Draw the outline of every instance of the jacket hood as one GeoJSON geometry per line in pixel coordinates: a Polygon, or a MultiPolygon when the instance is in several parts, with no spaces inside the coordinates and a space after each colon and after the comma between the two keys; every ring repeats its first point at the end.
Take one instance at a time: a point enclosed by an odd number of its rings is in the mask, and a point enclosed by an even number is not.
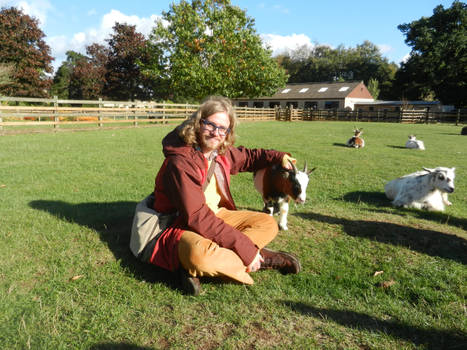
{"type": "Polygon", "coordinates": [[[187,155],[191,153],[197,151],[193,147],[186,144],[183,140],[178,134],[177,129],[173,129],[170,133],[166,135],[162,141],[163,151],[165,157],[177,155],[187,155]]]}

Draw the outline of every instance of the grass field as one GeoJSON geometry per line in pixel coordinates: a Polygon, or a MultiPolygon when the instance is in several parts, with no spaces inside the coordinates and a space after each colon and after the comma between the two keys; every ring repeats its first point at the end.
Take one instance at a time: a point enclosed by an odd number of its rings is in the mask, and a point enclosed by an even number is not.
{"type": "MultiPolygon", "coordinates": [[[[172,127],[143,128],[0,136],[0,349],[465,349],[467,345],[467,137],[460,135],[460,128],[452,125],[411,125],[376,123],[362,123],[366,147],[358,150],[343,147],[355,124],[343,122],[243,122],[239,128],[238,145],[278,149],[291,152],[301,168],[305,160],[317,169],[311,176],[307,204],[290,208],[288,232],[281,232],[270,247],[293,252],[300,257],[304,271],[300,274],[283,276],[275,271],[262,271],[252,274],[256,283],[252,286],[203,281],[203,294],[197,297],[183,295],[171,274],[138,262],[128,249],[130,227],[135,204],[152,191],[155,175],[162,161],[161,139],[172,127]],[[394,178],[423,168],[437,166],[456,167],[456,191],[449,197],[453,205],[442,214],[391,207],[383,192],[384,184],[394,178]],[[425,142],[426,151],[403,149],[408,134],[412,133],[425,142]]],[[[238,207],[259,210],[263,207],[259,196],[253,189],[251,173],[233,176],[232,191],[238,207]]]]}

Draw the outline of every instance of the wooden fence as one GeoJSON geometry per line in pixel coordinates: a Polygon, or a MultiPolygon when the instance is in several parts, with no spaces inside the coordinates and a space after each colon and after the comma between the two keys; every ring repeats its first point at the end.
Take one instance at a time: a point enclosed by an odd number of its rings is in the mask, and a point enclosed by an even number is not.
{"type": "MultiPolygon", "coordinates": [[[[142,102],[91,100],[69,100],[32,98],[0,97],[0,130],[26,130],[32,128],[38,130],[50,128],[61,129],[82,127],[127,126],[137,126],[177,122],[184,120],[192,114],[200,106],[195,104],[177,104],[150,102],[142,102]]],[[[256,120],[294,121],[298,120],[313,121],[328,120],[362,122],[434,123],[436,122],[462,124],[467,124],[467,112],[458,111],[451,113],[446,113],[423,111],[412,111],[404,110],[399,112],[367,111],[313,110],[308,109],[278,108],[258,108],[236,107],[237,116],[243,121],[256,120]]]]}
{"type": "Polygon", "coordinates": [[[366,122],[386,122],[409,123],[440,123],[467,124],[467,111],[458,110],[451,112],[436,112],[424,110],[411,110],[389,111],[363,111],[333,110],[323,110],[301,109],[285,108],[287,109],[276,109],[276,120],[289,121],[299,120],[312,121],[343,121],[366,122]]]}
{"type": "MultiPolygon", "coordinates": [[[[31,127],[46,127],[55,129],[80,126],[122,126],[129,125],[134,126],[160,123],[179,122],[184,120],[200,107],[194,104],[179,104],[148,102],[142,102],[91,100],[60,100],[56,98],[52,99],[30,98],[0,97],[0,130],[13,129],[23,129],[31,127]]],[[[246,120],[275,120],[275,109],[262,109],[238,107],[236,111],[239,118],[246,120]]]]}

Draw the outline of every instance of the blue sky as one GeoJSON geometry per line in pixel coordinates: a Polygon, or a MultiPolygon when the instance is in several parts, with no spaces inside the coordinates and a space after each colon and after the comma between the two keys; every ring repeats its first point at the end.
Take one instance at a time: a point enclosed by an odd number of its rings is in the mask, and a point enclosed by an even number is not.
{"type": "MultiPolygon", "coordinates": [[[[292,50],[304,44],[308,45],[323,44],[335,47],[341,44],[347,47],[354,47],[367,39],[378,46],[383,56],[396,63],[401,61],[409,54],[410,49],[404,42],[404,36],[397,28],[398,24],[408,23],[424,16],[429,17],[437,5],[442,5],[446,8],[450,7],[453,1],[433,0],[360,0],[355,1],[319,0],[262,0],[257,1],[247,0],[231,0],[232,4],[238,6],[246,11],[247,15],[255,19],[257,32],[276,54],[288,50],[292,50]]],[[[85,46],[95,42],[103,43],[112,31],[115,22],[125,23],[136,25],[138,31],[146,35],[150,32],[155,20],[161,17],[162,11],[168,11],[172,0],[83,0],[79,1],[47,0],[0,0],[0,7],[16,6],[21,8],[26,13],[37,18],[55,59],[53,66],[57,68],[64,59],[67,49],[85,53],[85,46]]]]}

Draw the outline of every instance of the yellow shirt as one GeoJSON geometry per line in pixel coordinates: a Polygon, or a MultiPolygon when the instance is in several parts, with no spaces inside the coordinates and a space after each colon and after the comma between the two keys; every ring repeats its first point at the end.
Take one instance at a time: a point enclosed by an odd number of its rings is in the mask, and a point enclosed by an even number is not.
{"type": "MultiPolygon", "coordinates": [[[[219,203],[221,199],[221,195],[219,193],[217,189],[217,183],[215,175],[213,174],[209,183],[204,192],[206,200],[206,203],[211,210],[216,214],[219,210],[219,203]]],[[[210,161],[208,166],[209,166],[211,162],[210,161]]]]}

